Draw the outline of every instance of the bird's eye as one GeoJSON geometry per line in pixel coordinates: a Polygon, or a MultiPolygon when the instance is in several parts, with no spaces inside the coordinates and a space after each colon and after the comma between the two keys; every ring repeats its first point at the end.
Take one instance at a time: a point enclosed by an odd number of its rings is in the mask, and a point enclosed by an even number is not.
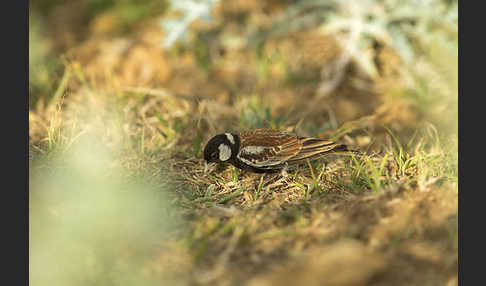
{"type": "Polygon", "coordinates": [[[216,159],[218,156],[218,152],[213,152],[212,154],[211,152],[211,157],[216,159]]]}

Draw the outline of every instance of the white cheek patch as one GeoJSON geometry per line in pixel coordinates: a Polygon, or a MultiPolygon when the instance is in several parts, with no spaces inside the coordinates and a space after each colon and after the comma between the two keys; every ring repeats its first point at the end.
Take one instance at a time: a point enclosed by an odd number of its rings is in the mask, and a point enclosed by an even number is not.
{"type": "Polygon", "coordinates": [[[230,147],[224,144],[222,144],[218,146],[219,151],[219,159],[220,161],[224,161],[228,160],[231,156],[232,153],[230,147]]]}
{"type": "Polygon", "coordinates": [[[233,146],[235,143],[235,141],[233,135],[229,133],[225,133],[225,134],[227,138],[230,142],[233,146]]]}

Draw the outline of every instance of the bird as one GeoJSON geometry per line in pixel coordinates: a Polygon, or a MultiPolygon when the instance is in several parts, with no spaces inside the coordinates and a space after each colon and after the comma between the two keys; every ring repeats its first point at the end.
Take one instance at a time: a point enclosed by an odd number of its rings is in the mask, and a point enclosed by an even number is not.
{"type": "Polygon", "coordinates": [[[205,173],[215,165],[222,162],[227,162],[240,169],[256,173],[263,173],[286,172],[287,167],[298,165],[310,161],[320,158],[325,155],[334,153],[351,154],[355,153],[356,151],[348,149],[346,145],[327,140],[317,138],[300,136],[284,131],[262,128],[240,132],[239,134],[233,133],[224,133],[216,135],[209,140],[204,149],[204,171],[205,173]]]}

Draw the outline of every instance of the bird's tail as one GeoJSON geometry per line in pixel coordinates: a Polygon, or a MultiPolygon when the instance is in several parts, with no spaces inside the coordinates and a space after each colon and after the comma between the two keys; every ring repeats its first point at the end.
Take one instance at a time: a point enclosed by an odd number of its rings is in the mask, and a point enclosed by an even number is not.
{"type": "Polygon", "coordinates": [[[352,155],[360,155],[361,152],[354,150],[349,149],[346,145],[337,143],[330,141],[314,138],[300,138],[302,141],[302,148],[298,154],[291,159],[291,161],[298,162],[307,160],[312,160],[318,157],[324,156],[329,154],[352,155]]]}
{"type": "Polygon", "coordinates": [[[364,155],[361,151],[357,150],[350,149],[344,144],[340,144],[338,145],[330,151],[330,153],[342,155],[351,155],[360,156],[364,155]]]}

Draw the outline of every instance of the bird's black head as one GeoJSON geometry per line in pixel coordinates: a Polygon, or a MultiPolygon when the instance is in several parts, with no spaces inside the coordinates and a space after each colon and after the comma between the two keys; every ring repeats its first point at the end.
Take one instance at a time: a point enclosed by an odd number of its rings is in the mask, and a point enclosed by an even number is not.
{"type": "Polygon", "coordinates": [[[204,149],[204,158],[206,162],[205,170],[215,163],[224,162],[229,160],[238,150],[239,139],[237,135],[228,133],[224,133],[215,136],[209,140],[204,149]]]}

